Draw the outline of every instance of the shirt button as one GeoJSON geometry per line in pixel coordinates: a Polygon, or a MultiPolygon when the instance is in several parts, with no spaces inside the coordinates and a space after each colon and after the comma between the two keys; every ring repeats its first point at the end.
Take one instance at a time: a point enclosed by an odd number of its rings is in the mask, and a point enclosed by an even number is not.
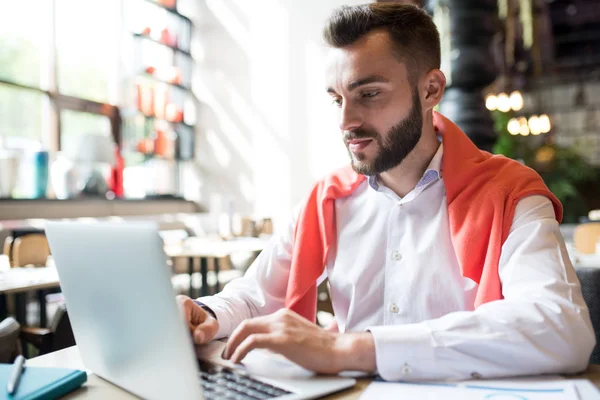
{"type": "Polygon", "coordinates": [[[404,376],[408,376],[412,373],[412,369],[407,365],[409,364],[406,364],[402,367],[401,372],[404,376]]]}
{"type": "Polygon", "coordinates": [[[399,311],[399,307],[394,303],[393,302],[390,306],[390,311],[395,314],[397,314],[399,311]]]}
{"type": "Polygon", "coordinates": [[[392,254],[392,259],[396,261],[397,261],[401,260],[402,256],[398,251],[393,251],[392,254]]]}

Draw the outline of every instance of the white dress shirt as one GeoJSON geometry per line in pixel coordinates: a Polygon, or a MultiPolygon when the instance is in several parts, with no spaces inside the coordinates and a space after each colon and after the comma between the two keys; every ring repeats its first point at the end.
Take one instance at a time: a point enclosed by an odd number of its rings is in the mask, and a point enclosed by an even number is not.
{"type": "MultiPolygon", "coordinates": [[[[322,279],[329,278],[333,308],[340,332],[370,331],[374,338],[378,373],[386,380],[405,380],[487,378],[502,376],[577,372],[586,368],[590,354],[595,344],[595,336],[573,267],[570,262],[551,202],[541,195],[523,198],[517,205],[510,233],[502,249],[499,271],[504,299],[487,303],[475,309],[474,302],[478,286],[475,282],[462,276],[451,240],[445,189],[440,170],[443,149],[442,144],[415,189],[402,198],[372,178],[362,183],[352,195],[336,201],[337,248],[331,252],[322,279]]],[[[217,337],[227,337],[242,320],[271,313],[283,307],[290,266],[296,217],[292,219],[287,231],[272,240],[243,277],[232,281],[217,295],[198,299],[215,311],[220,327],[217,337]]]]}

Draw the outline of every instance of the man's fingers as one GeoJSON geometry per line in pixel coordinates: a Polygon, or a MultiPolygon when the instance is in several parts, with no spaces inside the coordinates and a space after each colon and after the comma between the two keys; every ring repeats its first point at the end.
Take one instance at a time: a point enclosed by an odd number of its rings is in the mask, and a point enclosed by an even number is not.
{"type": "Polygon", "coordinates": [[[234,331],[228,341],[223,356],[227,360],[234,353],[237,348],[250,334],[270,333],[270,324],[267,318],[263,317],[259,317],[254,319],[244,320],[234,331]]]}
{"type": "Polygon", "coordinates": [[[177,295],[176,298],[177,304],[189,329],[193,331],[196,325],[192,321],[192,308],[193,304],[192,300],[188,297],[183,295],[177,295]]]}
{"type": "Polygon", "coordinates": [[[238,363],[242,361],[251,350],[259,348],[264,348],[275,351],[281,343],[281,336],[274,333],[259,333],[255,334],[252,334],[248,336],[242,341],[234,352],[230,359],[234,363],[238,363]]]}
{"type": "Polygon", "coordinates": [[[210,315],[190,298],[184,295],[180,295],[176,297],[176,300],[190,331],[193,333],[196,327],[206,321],[209,316],[210,315]]]}
{"type": "Polygon", "coordinates": [[[193,340],[195,344],[203,344],[207,343],[214,338],[218,331],[219,327],[217,320],[211,317],[212,318],[207,318],[204,322],[197,326],[192,332],[193,336],[193,340]]]}

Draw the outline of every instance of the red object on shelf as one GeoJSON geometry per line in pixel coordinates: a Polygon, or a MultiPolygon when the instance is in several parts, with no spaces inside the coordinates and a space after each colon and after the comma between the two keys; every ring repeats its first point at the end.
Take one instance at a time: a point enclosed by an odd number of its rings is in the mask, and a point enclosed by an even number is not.
{"type": "Polygon", "coordinates": [[[166,155],[168,143],[167,142],[167,137],[164,131],[160,130],[156,130],[156,137],[154,141],[154,153],[157,155],[161,156],[165,156],[166,155]]]}
{"type": "Polygon", "coordinates": [[[150,27],[146,27],[142,30],[141,34],[146,36],[150,36],[151,32],[151,28],[150,27]]]}
{"type": "Polygon", "coordinates": [[[124,197],[124,182],[123,178],[124,164],[124,160],[121,154],[119,147],[115,145],[115,165],[111,169],[111,182],[110,186],[115,196],[120,198],[124,197]]]}
{"type": "Polygon", "coordinates": [[[166,75],[167,79],[166,79],[169,83],[176,84],[181,84],[181,70],[180,68],[176,66],[172,66],[167,70],[166,75]]]}
{"type": "Polygon", "coordinates": [[[184,117],[183,110],[180,108],[177,109],[177,110],[175,122],[177,122],[179,123],[183,121],[184,117]]]}
{"type": "Polygon", "coordinates": [[[174,41],[174,37],[171,33],[168,28],[165,28],[161,31],[160,42],[169,46],[173,47],[175,46],[174,41]]]}
{"type": "Polygon", "coordinates": [[[136,148],[137,151],[143,154],[152,154],[154,150],[154,140],[147,138],[146,139],[142,139],[137,143],[136,148]]]}
{"type": "Polygon", "coordinates": [[[175,104],[171,103],[166,105],[166,119],[170,122],[174,122],[176,117],[177,106],[175,104]]]}
{"type": "Polygon", "coordinates": [[[176,122],[178,123],[183,121],[183,110],[179,107],[176,105],[172,103],[171,103],[167,105],[166,110],[166,119],[170,122],[176,122]]]}
{"type": "Polygon", "coordinates": [[[152,75],[153,74],[156,72],[156,68],[153,66],[149,66],[145,68],[145,72],[152,75]]]}

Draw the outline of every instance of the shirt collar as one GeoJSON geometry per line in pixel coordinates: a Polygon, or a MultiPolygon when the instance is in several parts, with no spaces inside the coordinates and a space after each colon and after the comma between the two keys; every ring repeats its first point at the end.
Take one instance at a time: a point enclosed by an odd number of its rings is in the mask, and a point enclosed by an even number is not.
{"type": "MultiPolygon", "coordinates": [[[[442,168],[443,146],[441,142],[434,156],[427,167],[423,175],[417,184],[415,188],[418,188],[426,185],[438,179],[442,178],[442,168]]],[[[372,189],[379,190],[380,186],[378,182],[378,175],[372,175],[368,177],[368,182],[372,189]]]]}

